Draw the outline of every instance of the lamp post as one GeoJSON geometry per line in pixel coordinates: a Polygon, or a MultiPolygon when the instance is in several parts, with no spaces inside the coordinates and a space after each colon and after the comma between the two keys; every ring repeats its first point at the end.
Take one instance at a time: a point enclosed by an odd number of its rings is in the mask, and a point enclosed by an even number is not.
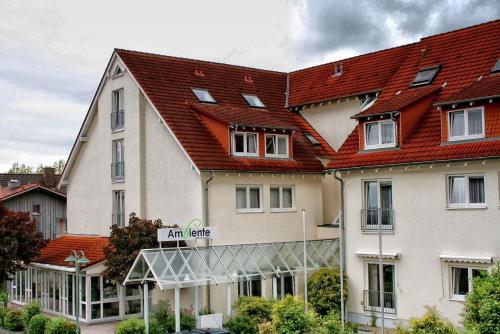
{"type": "Polygon", "coordinates": [[[79,321],[80,301],[79,290],[80,276],[81,272],[80,269],[80,265],[84,265],[90,262],[85,256],[84,252],[80,250],[81,251],[72,250],[71,254],[65,260],[65,262],[74,263],[75,267],[76,277],[75,290],[75,297],[77,305],[75,307],[75,312],[76,324],[77,328],[76,330],[76,334],[80,334],[79,321]]]}

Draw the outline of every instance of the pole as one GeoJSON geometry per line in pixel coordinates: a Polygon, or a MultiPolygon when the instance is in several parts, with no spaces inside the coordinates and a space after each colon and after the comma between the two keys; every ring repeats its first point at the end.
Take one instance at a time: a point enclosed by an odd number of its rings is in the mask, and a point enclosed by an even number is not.
{"type": "Polygon", "coordinates": [[[148,292],[149,294],[148,284],[146,281],[143,286],[143,300],[144,298],[143,304],[144,312],[143,312],[145,327],[145,334],[149,334],[149,299],[148,292]]]}
{"type": "Polygon", "coordinates": [[[178,288],[175,288],[175,296],[174,300],[175,304],[174,308],[175,310],[175,330],[176,332],[180,332],[180,288],[176,287],[178,288]]]}
{"type": "Polygon", "coordinates": [[[226,287],[227,291],[226,293],[227,301],[227,315],[229,319],[231,317],[232,309],[232,285],[231,283],[227,283],[226,287]]]}
{"type": "Polygon", "coordinates": [[[194,313],[196,321],[196,327],[197,329],[200,325],[199,321],[199,309],[200,311],[199,304],[199,286],[195,286],[194,290],[195,296],[194,313]]]}
{"type": "Polygon", "coordinates": [[[343,334],[345,329],[345,311],[344,298],[345,300],[344,291],[344,259],[343,242],[344,244],[343,235],[343,213],[342,208],[339,213],[340,235],[340,277],[341,299],[341,334],[343,334]]]}
{"type": "Polygon", "coordinates": [[[307,307],[308,302],[307,285],[307,251],[306,240],[307,242],[306,233],[306,210],[302,208],[302,214],[303,236],[303,260],[304,266],[303,264],[304,274],[304,309],[307,314],[308,311],[308,305],[307,307]]]}
{"type": "Polygon", "coordinates": [[[76,282],[76,302],[77,304],[75,308],[76,327],[76,334],[80,334],[79,319],[79,311],[81,306],[79,288],[80,290],[80,278],[81,280],[80,273],[80,264],[78,260],[78,258],[75,262],[76,282]]]}
{"type": "Polygon", "coordinates": [[[385,301],[384,294],[385,296],[384,289],[383,264],[382,241],[382,211],[379,207],[378,212],[378,226],[379,248],[379,287],[380,293],[381,317],[381,333],[384,334],[385,329],[384,312],[385,301]]]}

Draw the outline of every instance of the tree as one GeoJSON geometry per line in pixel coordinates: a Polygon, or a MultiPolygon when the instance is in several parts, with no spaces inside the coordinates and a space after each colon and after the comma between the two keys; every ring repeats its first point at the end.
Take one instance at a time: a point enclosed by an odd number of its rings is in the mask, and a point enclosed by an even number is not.
{"type": "MultiPolygon", "coordinates": [[[[103,276],[116,282],[122,284],[141,249],[158,248],[157,231],[159,228],[168,227],[163,225],[160,219],[153,221],[136,217],[136,213],[130,213],[129,225],[124,227],[119,227],[116,225],[111,225],[111,233],[108,246],[104,247],[104,252],[106,260],[106,268],[103,273],[103,276]]],[[[175,242],[168,242],[163,245],[169,247],[174,247],[178,244],[175,242]]],[[[179,244],[185,246],[184,241],[179,244]]],[[[178,227],[176,224],[170,227],[178,227]]]]}
{"type": "MultiPolygon", "coordinates": [[[[318,314],[322,315],[326,315],[335,310],[340,312],[341,299],[340,286],[340,270],[337,268],[323,268],[313,273],[308,279],[308,300],[318,314]]],[[[346,301],[348,296],[348,283],[347,278],[344,274],[344,294],[346,301]]]]}
{"type": "Polygon", "coordinates": [[[473,290],[466,296],[464,324],[467,329],[483,334],[490,333],[500,333],[500,262],[496,266],[491,273],[485,272],[473,280],[473,290]]]}
{"type": "Polygon", "coordinates": [[[15,162],[11,165],[13,166],[7,171],[7,173],[12,174],[33,174],[34,170],[35,169],[31,166],[30,166],[23,164],[19,164],[19,162],[15,162]]]}
{"type": "Polygon", "coordinates": [[[50,166],[41,164],[37,167],[35,167],[27,165],[18,163],[20,162],[15,162],[13,163],[11,168],[9,169],[7,173],[14,174],[42,174],[45,167],[51,167],[55,169],[55,173],[58,174],[62,174],[63,171],[65,166],[65,160],[61,159],[57,161],[56,161],[50,166]]]}
{"type": "Polygon", "coordinates": [[[35,258],[39,255],[41,249],[45,246],[47,241],[43,239],[43,234],[37,231],[36,222],[32,221],[28,213],[17,212],[13,212],[0,205],[0,240],[3,240],[0,244],[0,283],[2,284],[12,276],[17,271],[23,269],[35,258]]]}

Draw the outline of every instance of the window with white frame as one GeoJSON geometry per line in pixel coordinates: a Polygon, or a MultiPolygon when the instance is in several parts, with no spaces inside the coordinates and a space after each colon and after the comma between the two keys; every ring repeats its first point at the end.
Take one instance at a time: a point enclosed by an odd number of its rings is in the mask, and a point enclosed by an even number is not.
{"type": "Polygon", "coordinates": [[[238,287],[238,294],[240,297],[243,296],[250,296],[261,297],[262,295],[262,280],[258,279],[255,279],[251,280],[243,280],[239,282],[238,287]]]}
{"type": "Polygon", "coordinates": [[[233,155],[238,156],[258,156],[258,133],[242,132],[232,132],[232,149],[233,155]]]}
{"type": "Polygon", "coordinates": [[[395,122],[391,120],[382,120],[384,121],[369,122],[365,124],[365,149],[372,149],[392,147],[396,147],[396,129],[395,122]]]}
{"type": "MultiPolygon", "coordinates": [[[[365,285],[368,289],[364,291],[364,305],[366,311],[375,312],[380,312],[381,310],[380,285],[381,276],[380,273],[380,267],[379,263],[366,263],[367,268],[366,272],[365,285]]],[[[393,313],[396,308],[396,299],[395,297],[396,289],[395,264],[383,263],[382,270],[384,292],[383,303],[385,312],[389,313],[393,313]]]]}
{"type": "Polygon", "coordinates": [[[363,204],[364,208],[362,211],[362,228],[365,230],[373,230],[377,229],[380,221],[382,230],[391,230],[393,227],[393,220],[394,216],[393,211],[392,180],[368,180],[364,182],[364,193],[363,204]]]}
{"type": "Polygon", "coordinates": [[[295,205],[294,196],[294,186],[270,186],[270,205],[271,211],[287,211],[294,210],[295,205]]]}
{"type": "Polygon", "coordinates": [[[125,225],[125,192],[123,191],[114,191],[113,194],[113,207],[112,224],[118,225],[120,227],[124,227],[125,225]]]}
{"type": "Polygon", "coordinates": [[[474,175],[451,175],[447,177],[448,181],[448,206],[452,208],[455,207],[463,207],[480,208],[486,206],[484,176],[482,175],[474,175]]]}
{"type": "Polygon", "coordinates": [[[451,141],[473,139],[484,138],[485,135],[484,130],[484,108],[472,108],[456,111],[448,111],[449,139],[451,141]]]}
{"type": "Polygon", "coordinates": [[[288,158],[289,154],[288,153],[288,135],[284,135],[266,134],[265,139],[266,137],[266,157],[288,158]]]}
{"type": "Polygon", "coordinates": [[[114,181],[119,180],[124,180],[124,139],[114,140],[112,143],[113,148],[112,155],[112,165],[111,163],[112,171],[112,178],[114,181]]]}
{"type": "Polygon", "coordinates": [[[466,294],[472,291],[473,283],[473,279],[481,275],[481,272],[486,270],[483,268],[473,268],[469,267],[451,266],[451,298],[454,299],[464,300],[466,294]]]}
{"type": "Polygon", "coordinates": [[[124,126],[124,89],[119,89],[112,92],[112,102],[111,125],[111,130],[117,130],[122,129],[124,126]]]}
{"type": "Polygon", "coordinates": [[[263,210],[262,205],[262,187],[257,185],[253,185],[243,186],[236,186],[236,206],[237,212],[260,212],[263,210]]]}

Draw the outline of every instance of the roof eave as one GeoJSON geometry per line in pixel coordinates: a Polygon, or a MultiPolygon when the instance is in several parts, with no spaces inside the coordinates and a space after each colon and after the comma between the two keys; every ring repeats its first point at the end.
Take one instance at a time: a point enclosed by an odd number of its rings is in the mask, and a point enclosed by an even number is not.
{"type": "Polygon", "coordinates": [[[443,106],[448,105],[465,103],[470,102],[474,102],[478,101],[491,99],[500,98],[500,94],[497,95],[487,96],[472,98],[460,100],[445,101],[434,103],[433,105],[437,107],[438,106],[443,106]]]}

